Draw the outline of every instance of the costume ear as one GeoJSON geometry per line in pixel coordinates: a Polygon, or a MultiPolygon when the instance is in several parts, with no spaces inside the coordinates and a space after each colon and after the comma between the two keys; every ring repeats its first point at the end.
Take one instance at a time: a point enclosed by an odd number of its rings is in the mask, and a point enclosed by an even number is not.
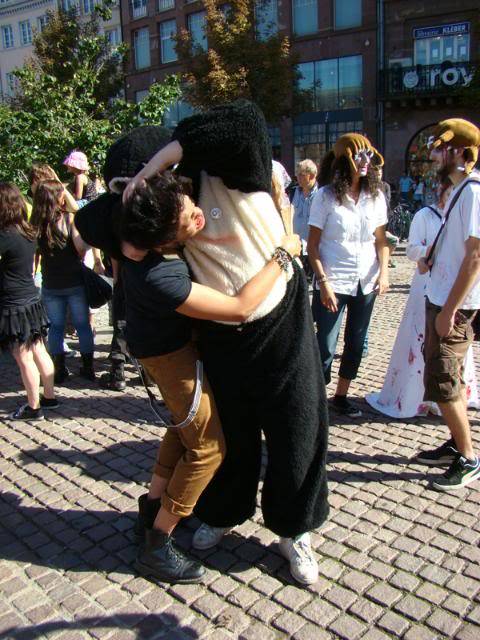
{"type": "Polygon", "coordinates": [[[125,177],[113,177],[108,184],[109,190],[113,193],[122,194],[127,185],[131,178],[125,177]]]}
{"type": "Polygon", "coordinates": [[[357,169],[356,165],[353,159],[353,156],[352,151],[350,147],[347,147],[345,154],[350,165],[351,169],[354,175],[356,173],[357,169]]]}
{"type": "Polygon", "coordinates": [[[465,167],[465,173],[469,174],[474,168],[478,159],[479,149],[475,146],[473,147],[466,147],[464,151],[465,167]]]}
{"type": "Polygon", "coordinates": [[[446,144],[452,140],[454,136],[454,132],[450,129],[449,129],[445,131],[432,143],[432,148],[437,148],[442,145],[446,144]]]}
{"type": "Polygon", "coordinates": [[[372,151],[374,155],[374,162],[373,164],[377,167],[382,167],[384,164],[384,158],[376,148],[372,147],[372,151]]]}

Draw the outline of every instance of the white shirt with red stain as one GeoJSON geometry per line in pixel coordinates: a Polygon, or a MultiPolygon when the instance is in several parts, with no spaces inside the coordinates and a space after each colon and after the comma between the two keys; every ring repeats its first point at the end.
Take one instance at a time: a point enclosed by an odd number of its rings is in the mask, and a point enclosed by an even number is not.
{"type": "MultiPolygon", "coordinates": [[[[480,184],[468,184],[464,188],[450,214],[436,248],[426,294],[431,302],[439,306],[444,305],[455,282],[466,253],[466,241],[471,237],[480,239],[480,184]]],[[[460,307],[462,309],[480,309],[480,304],[480,273],[460,307]]],[[[452,192],[445,206],[445,211],[449,209],[449,204],[462,185],[463,180],[452,192]]],[[[480,172],[472,172],[468,178],[480,181],[480,172]]]]}

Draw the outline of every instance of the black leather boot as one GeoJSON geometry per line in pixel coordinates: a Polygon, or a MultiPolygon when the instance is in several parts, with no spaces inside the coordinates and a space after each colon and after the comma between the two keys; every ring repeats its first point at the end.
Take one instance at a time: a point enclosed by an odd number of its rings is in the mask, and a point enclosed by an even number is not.
{"type": "Polygon", "coordinates": [[[136,567],[140,574],[147,578],[169,583],[193,583],[200,582],[206,570],[201,563],[190,558],[182,551],[174,545],[172,537],[160,531],[152,529],[147,529],[145,535],[145,544],[141,547],[136,560],[136,567]]]}
{"type": "Polygon", "coordinates": [[[161,498],[153,499],[148,499],[148,493],[144,493],[138,499],[138,515],[134,527],[134,536],[138,542],[142,542],[145,537],[145,533],[146,529],[152,529],[155,520],[161,506],[161,498]]]}
{"type": "Polygon", "coordinates": [[[94,381],[96,378],[95,372],[93,366],[93,353],[88,353],[86,354],[82,353],[81,355],[82,361],[82,365],[79,372],[79,375],[89,380],[94,381]]]}
{"type": "Polygon", "coordinates": [[[55,384],[61,384],[69,378],[70,372],[65,364],[65,354],[61,353],[53,356],[54,370],[54,380],[55,384]]]}
{"type": "Polygon", "coordinates": [[[124,391],[126,388],[126,384],[124,372],[124,363],[122,362],[113,361],[110,370],[110,372],[102,374],[100,378],[100,384],[102,388],[107,389],[118,391],[124,391]]]}

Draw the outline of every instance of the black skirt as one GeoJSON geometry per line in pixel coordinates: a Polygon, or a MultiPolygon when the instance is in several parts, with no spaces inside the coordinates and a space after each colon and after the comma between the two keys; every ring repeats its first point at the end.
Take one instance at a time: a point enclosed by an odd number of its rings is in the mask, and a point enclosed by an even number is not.
{"type": "Polygon", "coordinates": [[[18,306],[0,307],[0,349],[7,350],[16,344],[23,344],[30,345],[43,338],[47,335],[49,324],[50,324],[44,307],[41,301],[37,301],[30,304],[22,306],[18,306]]]}

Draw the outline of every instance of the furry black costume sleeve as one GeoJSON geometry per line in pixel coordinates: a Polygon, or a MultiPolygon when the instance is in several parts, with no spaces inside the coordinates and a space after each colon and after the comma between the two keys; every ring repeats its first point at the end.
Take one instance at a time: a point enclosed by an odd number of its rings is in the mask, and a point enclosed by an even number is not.
{"type": "Polygon", "coordinates": [[[178,140],[183,150],[183,158],[178,168],[179,174],[192,178],[194,185],[194,196],[198,198],[199,186],[199,175],[201,170],[205,171],[208,175],[221,178],[226,187],[248,193],[259,191],[270,192],[272,168],[271,147],[266,122],[262,113],[255,104],[246,100],[239,100],[233,103],[213,108],[207,112],[194,115],[180,122],[173,134],[172,140],[178,140]]]}

